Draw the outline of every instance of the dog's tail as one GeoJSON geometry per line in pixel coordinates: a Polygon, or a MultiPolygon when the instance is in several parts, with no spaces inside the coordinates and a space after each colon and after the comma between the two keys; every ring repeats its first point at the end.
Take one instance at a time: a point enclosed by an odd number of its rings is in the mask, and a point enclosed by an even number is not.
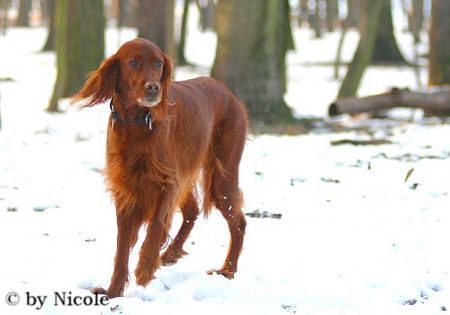
{"type": "Polygon", "coordinates": [[[206,219],[210,214],[214,199],[214,195],[213,178],[218,177],[225,177],[226,173],[225,169],[222,163],[214,151],[214,146],[211,146],[209,157],[207,159],[203,169],[203,189],[204,195],[202,209],[206,219]]]}

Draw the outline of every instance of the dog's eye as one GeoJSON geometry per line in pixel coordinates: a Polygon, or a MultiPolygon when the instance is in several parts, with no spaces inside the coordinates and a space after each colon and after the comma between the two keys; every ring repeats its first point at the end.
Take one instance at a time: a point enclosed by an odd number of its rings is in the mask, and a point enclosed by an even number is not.
{"type": "Polygon", "coordinates": [[[156,63],[156,66],[157,68],[161,68],[163,66],[163,62],[160,60],[159,59],[156,63]]]}
{"type": "Polygon", "coordinates": [[[139,64],[138,60],[134,59],[132,59],[132,60],[128,62],[128,65],[133,68],[137,68],[139,65],[139,64]]]}

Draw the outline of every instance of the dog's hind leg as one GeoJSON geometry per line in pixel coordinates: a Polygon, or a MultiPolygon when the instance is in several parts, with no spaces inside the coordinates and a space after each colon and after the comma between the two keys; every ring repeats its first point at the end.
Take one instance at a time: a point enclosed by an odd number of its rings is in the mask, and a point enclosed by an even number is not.
{"type": "Polygon", "coordinates": [[[220,163],[220,167],[213,165],[213,169],[210,173],[211,187],[210,196],[214,205],[218,208],[227,222],[229,229],[231,238],[226,259],[221,269],[215,270],[210,270],[208,274],[218,273],[228,278],[233,278],[237,268],[239,256],[243,246],[246,224],[245,216],[241,209],[243,202],[243,196],[242,192],[239,188],[239,165],[243,150],[246,138],[246,132],[240,128],[246,128],[245,123],[236,120],[228,123],[229,125],[224,127],[223,130],[227,130],[227,132],[222,133],[214,143],[214,152],[220,163]]]}
{"type": "Polygon", "coordinates": [[[164,253],[161,257],[162,265],[168,266],[174,264],[178,261],[178,259],[188,254],[183,250],[183,246],[189,235],[194,226],[196,220],[199,214],[199,209],[198,204],[193,192],[190,192],[188,197],[186,201],[181,208],[181,210],[183,217],[183,221],[181,226],[176,236],[173,241],[168,247],[164,253]]]}
{"type": "Polygon", "coordinates": [[[214,198],[214,203],[221,213],[227,222],[229,229],[231,238],[226,258],[223,266],[219,269],[208,270],[209,275],[216,273],[220,274],[230,279],[234,277],[235,272],[237,271],[238,261],[243,246],[244,234],[245,236],[246,222],[245,217],[241,209],[242,205],[242,192],[238,189],[233,193],[228,193],[221,195],[218,199],[214,198]]]}

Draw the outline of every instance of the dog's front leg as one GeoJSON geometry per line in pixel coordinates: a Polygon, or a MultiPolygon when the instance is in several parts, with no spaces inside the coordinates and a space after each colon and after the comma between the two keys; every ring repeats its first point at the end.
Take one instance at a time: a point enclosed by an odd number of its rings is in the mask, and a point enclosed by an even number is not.
{"type": "Polygon", "coordinates": [[[136,281],[138,285],[146,286],[154,277],[155,272],[161,264],[160,257],[160,250],[167,238],[171,223],[175,199],[175,195],[173,189],[169,189],[164,192],[156,206],[153,210],[153,215],[149,222],[147,229],[147,234],[140,251],[139,261],[135,271],[136,281]]]}
{"type": "Polygon", "coordinates": [[[118,297],[123,295],[124,288],[128,281],[129,273],[128,267],[130,250],[136,244],[139,229],[142,223],[142,212],[137,210],[127,213],[122,212],[118,210],[117,213],[117,247],[114,265],[114,269],[109,288],[106,290],[102,288],[96,288],[92,290],[93,293],[100,294],[105,294],[110,298],[118,297]]]}

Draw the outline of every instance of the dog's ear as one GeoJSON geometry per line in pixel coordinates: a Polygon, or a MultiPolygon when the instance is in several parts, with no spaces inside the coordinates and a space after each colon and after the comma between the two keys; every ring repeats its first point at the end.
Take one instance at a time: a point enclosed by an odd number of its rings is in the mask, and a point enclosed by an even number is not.
{"type": "Polygon", "coordinates": [[[162,95],[161,106],[157,106],[156,110],[158,116],[162,119],[168,115],[168,106],[173,104],[173,100],[170,99],[169,92],[170,83],[172,82],[173,69],[173,65],[171,59],[165,54],[163,54],[164,63],[163,70],[160,81],[162,85],[162,95]]]}
{"type": "Polygon", "coordinates": [[[163,56],[164,58],[164,62],[163,71],[161,79],[162,84],[165,91],[166,93],[168,90],[168,86],[172,80],[173,71],[173,67],[172,60],[165,54],[163,56]]]}
{"type": "Polygon", "coordinates": [[[90,107],[97,104],[102,103],[113,97],[117,92],[119,76],[119,59],[114,55],[103,61],[98,69],[88,74],[88,78],[79,92],[72,97],[71,103],[75,103],[83,99],[88,99],[87,102],[80,106],[81,108],[90,107]]]}

